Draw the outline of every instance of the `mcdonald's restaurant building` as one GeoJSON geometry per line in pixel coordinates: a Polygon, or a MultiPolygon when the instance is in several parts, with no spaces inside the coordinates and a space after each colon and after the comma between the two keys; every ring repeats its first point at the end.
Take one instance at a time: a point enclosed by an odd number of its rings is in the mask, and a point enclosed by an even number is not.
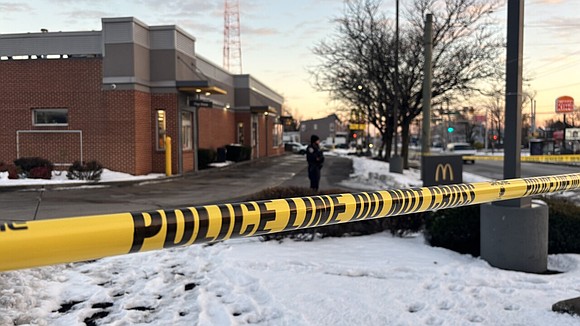
{"type": "Polygon", "coordinates": [[[169,135],[171,142],[172,171],[180,173],[197,170],[197,149],[217,149],[230,144],[237,144],[251,148],[251,159],[283,154],[281,115],[283,97],[250,75],[233,75],[195,53],[195,38],[176,26],[149,26],[132,17],[120,18],[102,18],[102,31],[50,32],[15,34],[0,34],[0,72],[3,82],[0,86],[0,111],[3,117],[0,130],[0,162],[12,162],[15,158],[36,156],[46,158],[56,164],[69,164],[77,160],[87,161],[96,160],[109,169],[138,175],[165,171],[165,137],[169,135]]]}

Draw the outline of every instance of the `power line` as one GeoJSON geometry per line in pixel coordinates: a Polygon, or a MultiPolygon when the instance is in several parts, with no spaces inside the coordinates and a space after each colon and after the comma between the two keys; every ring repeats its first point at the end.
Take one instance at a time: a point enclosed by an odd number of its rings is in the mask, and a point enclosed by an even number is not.
{"type": "Polygon", "coordinates": [[[571,84],[563,85],[562,85],[554,87],[538,90],[539,91],[547,91],[557,89],[568,87],[577,86],[575,85],[580,85],[580,82],[579,82],[571,84]]]}

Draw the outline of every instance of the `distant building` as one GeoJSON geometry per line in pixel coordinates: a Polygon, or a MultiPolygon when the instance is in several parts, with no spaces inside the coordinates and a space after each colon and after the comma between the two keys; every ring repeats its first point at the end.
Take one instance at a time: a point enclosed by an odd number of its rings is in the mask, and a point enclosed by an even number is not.
{"type": "Polygon", "coordinates": [[[300,135],[302,142],[309,143],[311,135],[315,134],[328,145],[336,144],[338,135],[341,139],[347,139],[343,137],[347,134],[347,130],[336,114],[332,114],[326,117],[318,119],[307,120],[300,122],[300,135]]]}
{"type": "Polygon", "coordinates": [[[299,130],[298,123],[292,116],[281,116],[280,120],[283,126],[283,132],[284,130],[283,139],[285,143],[289,142],[298,143],[302,143],[299,130]]]}
{"type": "Polygon", "coordinates": [[[164,171],[165,146],[163,141],[166,134],[171,137],[173,170],[182,173],[197,169],[197,149],[216,149],[234,143],[251,147],[252,158],[276,155],[283,153],[282,138],[283,128],[279,121],[284,98],[250,75],[233,75],[195,53],[195,38],[176,26],[149,26],[132,17],[102,19],[102,31],[80,32],[50,32],[18,34],[0,34],[0,67],[3,82],[0,86],[0,111],[5,118],[0,123],[0,161],[10,162],[19,157],[40,156],[59,164],[69,164],[76,160],[97,160],[109,169],[134,174],[144,174],[164,171]]]}

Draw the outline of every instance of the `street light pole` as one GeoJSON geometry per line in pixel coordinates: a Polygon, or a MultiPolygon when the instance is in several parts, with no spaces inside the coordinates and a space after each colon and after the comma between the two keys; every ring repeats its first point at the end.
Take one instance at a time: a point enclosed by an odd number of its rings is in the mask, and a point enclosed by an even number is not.
{"type": "Polygon", "coordinates": [[[399,97],[399,29],[399,0],[396,0],[396,20],[395,43],[395,54],[394,85],[394,89],[395,99],[393,107],[394,131],[394,154],[391,158],[389,166],[389,171],[393,173],[398,173],[402,174],[403,170],[403,161],[402,157],[398,155],[398,144],[397,139],[398,119],[399,97]]]}
{"type": "Polygon", "coordinates": [[[422,115],[423,116],[421,137],[422,155],[428,155],[430,152],[431,140],[430,142],[431,134],[430,124],[431,122],[431,103],[432,81],[432,26],[433,14],[427,14],[426,16],[424,36],[424,50],[425,56],[424,69],[422,115]]]}

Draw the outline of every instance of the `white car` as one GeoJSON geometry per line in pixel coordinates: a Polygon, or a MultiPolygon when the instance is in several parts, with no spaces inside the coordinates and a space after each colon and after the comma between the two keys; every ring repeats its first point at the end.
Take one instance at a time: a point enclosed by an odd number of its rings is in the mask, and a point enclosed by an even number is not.
{"type": "MultiPolygon", "coordinates": [[[[477,152],[475,148],[468,143],[451,143],[447,145],[447,152],[464,156],[467,156],[476,155],[477,152]]],[[[474,165],[475,161],[476,160],[470,159],[472,160],[463,160],[463,164],[469,162],[474,165]]]]}
{"type": "Polygon", "coordinates": [[[307,145],[305,145],[295,142],[287,142],[286,144],[285,142],[285,147],[291,147],[291,151],[294,153],[299,154],[306,154],[307,145]]]}

